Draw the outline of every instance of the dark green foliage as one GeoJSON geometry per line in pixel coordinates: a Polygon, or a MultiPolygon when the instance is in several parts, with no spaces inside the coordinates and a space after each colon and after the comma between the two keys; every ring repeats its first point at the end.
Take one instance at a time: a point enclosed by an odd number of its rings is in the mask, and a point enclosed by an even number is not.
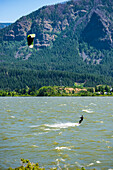
{"type": "Polygon", "coordinates": [[[109,87],[111,86],[105,85],[101,85],[94,87],[96,88],[92,87],[88,87],[88,88],[83,87],[83,83],[78,83],[82,85],[80,85],[72,87],[64,86],[47,86],[41,87],[41,88],[37,90],[35,87],[31,88],[30,89],[27,85],[27,87],[22,89],[16,89],[12,91],[8,90],[0,90],[0,96],[89,96],[104,95],[108,95],[112,96],[113,95],[112,91],[113,93],[113,88],[109,87]]]}
{"type": "Polygon", "coordinates": [[[38,96],[55,96],[56,95],[55,90],[54,88],[50,86],[46,87],[45,86],[41,88],[40,88],[38,92],[38,96]]]}
{"type": "MultiPolygon", "coordinates": [[[[113,78],[109,79],[109,77],[87,74],[67,72],[57,71],[45,71],[29,70],[21,70],[16,68],[11,69],[7,69],[3,67],[1,67],[0,70],[0,89],[11,90],[22,89],[27,87],[27,86],[31,89],[33,88],[38,89],[42,87],[43,86],[60,86],[73,86],[75,82],[83,83],[85,82],[84,86],[94,86],[98,84],[104,84],[113,85],[112,82],[113,82],[113,78]]],[[[25,92],[26,91],[21,92],[24,94],[25,92]]]]}
{"type": "Polygon", "coordinates": [[[103,94],[105,93],[103,92],[110,93],[110,90],[112,92],[113,91],[111,87],[107,85],[99,85],[95,87],[95,92],[101,92],[103,94]]]}
{"type": "Polygon", "coordinates": [[[30,161],[22,158],[21,160],[22,166],[21,166],[17,168],[11,169],[13,168],[8,168],[8,170],[45,170],[45,168],[40,168],[38,163],[35,164],[30,162],[30,161]]]}

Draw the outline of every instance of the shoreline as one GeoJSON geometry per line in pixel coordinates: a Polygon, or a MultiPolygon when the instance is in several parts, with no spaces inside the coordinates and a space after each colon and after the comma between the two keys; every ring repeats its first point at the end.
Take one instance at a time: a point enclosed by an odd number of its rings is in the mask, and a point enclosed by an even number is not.
{"type": "Polygon", "coordinates": [[[88,96],[95,97],[95,96],[99,97],[104,97],[113,96],[113,88],[107,85],[99,85],[95,87],[72,87],[56,86],[44,86],[37,90],[36,88],[29,88],[29,87],[21,89],[9,90],[6,89],[6,90],[1,89],[0,92],[0,97],[79,97],[88,96]]]}

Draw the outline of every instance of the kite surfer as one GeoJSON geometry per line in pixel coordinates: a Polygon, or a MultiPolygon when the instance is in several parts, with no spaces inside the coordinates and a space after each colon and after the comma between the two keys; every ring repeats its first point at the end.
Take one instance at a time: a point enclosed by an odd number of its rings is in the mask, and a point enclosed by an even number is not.
{"type": "Polygon", "coordinates": [[[84,119],[83,114],[80,118],[79,123],[80,125],[83,120],[84,119]]]}

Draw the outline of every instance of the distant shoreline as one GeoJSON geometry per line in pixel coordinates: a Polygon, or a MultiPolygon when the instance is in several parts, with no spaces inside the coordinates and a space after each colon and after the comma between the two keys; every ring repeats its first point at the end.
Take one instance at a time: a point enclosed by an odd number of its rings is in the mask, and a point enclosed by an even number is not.
{"type": "Polygon", "coordinates": [[[28,87],[24,89],[17,89],[12,91],[8,90],[0,90],[0,97],[76,97],[89,96],[96,97],[94,96],[102,97],[113,96],[113,88],[107,85],[98,85],[100,86],[92,87],[72,87],[56,86],[44,86],[39,89],[38,90],[34,88],[30,88],[28,87]]]}

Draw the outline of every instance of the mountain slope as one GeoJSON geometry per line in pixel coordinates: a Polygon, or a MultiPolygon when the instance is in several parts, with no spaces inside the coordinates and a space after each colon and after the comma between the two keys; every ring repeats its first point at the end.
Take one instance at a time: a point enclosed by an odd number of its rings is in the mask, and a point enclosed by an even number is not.
{"type": "Polygon", "coordinates": [[[0,29],[6,28],[5,27],[10,25],[12,23],[0,23],[0,29]]]}
{"type": "MultiPolygon", "coordinates": [[[[84,79],[78,78],[74,80],[70,83],[72,86],[72,82],[76,81],[91,82],[85,85],[95,85],[101,83],[106,83],[111,84],[112,80],[113,72],[113,31],[113,0],[79,0],[75,1],[73,0],[68,2],[61,4],[46,6],[28,15],[21,18],[14,23],[4,29],[0,30],[0,38],[2,43],[0,45],[0,66],[10,71],[11,69],[20,71],[24,70],[28,72],[31,70],[34,72],[42,71],[46,70],[46,72],[53,71],[70,72],[69,75],[76,73],[80,75],[88,75],[90,74],[95,77],[103,75],[103,82],[96,78],[88,78],[84,79]],[[27,45],[26,39],[28,34],[35,33],[36,37],[34,43],[34,49],[29,49],[27,45]]],[[[19,73],[12,78],[17,77],[19,73]]],[[[67,85],[64,81],[63,85],[67,85]]],[[[54,80],[50,75],[52,81],[54,80]]],[[[33,86],[32,82],[30,86],[33,86]]]]}
{"type": "Polygon", "coordinates": [[[41,48],[46,47],[51,45],[51,41],[54,42],[58,34],[60,33],[68,27],[73,27],[72,29],[75,33],[75,35],[78,28],[80,33],[80,28],[81,26],[83,40],[84,40],[89,43],[91,42],[91,45],[95,45],[95,40],[97,41],[99,38],[99,43],[104,42],[109,44],[109,46],[113,47],[112,41],[113,35],[113,12],[111,12],[113,7],[113,3],[111,0],[107,0],[106,2],[103,0],[97,0],[85,1],[80,0],[78,1],[70,1],[66,3],[49,6],[46,6],[34,12],[27,16],[25,16],[20,19],[15,23],[11,25],[8,29],[5,29],[5,31],[3,35],[3,39],[6,40],[22,40],[26,38],[27,34],[31,33],[35,33],[36,35],[35,41],[35,45],[37,48],[41,48]],[[92,42],[93,37],[94,38],[94,42],[92,44],[92,42]],[[86,34],[85,36],[83,35],[86,34]]]}

